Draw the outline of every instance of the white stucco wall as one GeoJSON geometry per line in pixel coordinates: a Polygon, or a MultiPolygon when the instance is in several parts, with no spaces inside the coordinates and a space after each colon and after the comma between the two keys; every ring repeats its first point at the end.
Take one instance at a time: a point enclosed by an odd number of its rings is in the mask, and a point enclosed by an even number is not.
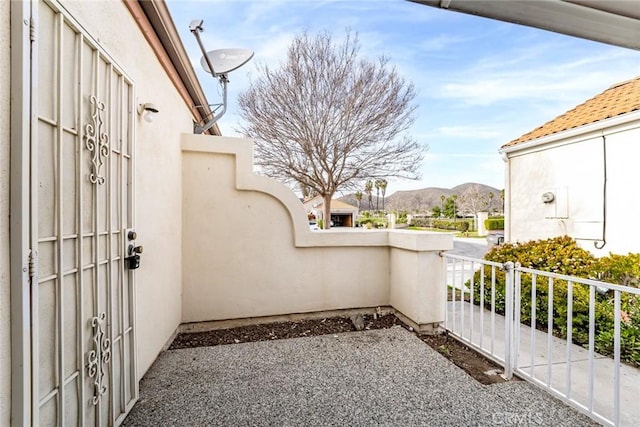
{"type": "Polygon", "coordinates": [[[452,248],[452,238],[448,235],[406,231],[360,230],[309,231],[303,206],[289,189],[276,181],[251,174],[251,141],[231,138],[183,135],[183,322],[192,322],[390,305],[392,289],[397,309],[416,323],[440,322],[444,319],[442,310],[442,258],[436,253],[452,248]]]}
{"type": "Polygon", "coordinates": [[[605,255],[610,252],[617,253],[640,252],[640,230],[637,226],[637,217],[640,212],[640,200],[635,195],[635,188],[640,179],[640,169],[636,163],[640,153],[640,117],[635,121],[564,138],[558,138],[548,144],[509,154],[508,174],[511,178],[507,186],[509,208],[507,237],[512,241],[522,241],[566,235],[576,238],[582,246],[597,255],[605,255]],[[593,242],[602,239],[604,219],[603,207],[604,197],[604,157],[603,134],[606,140],[607,176],[606,205],[606,245],[601,251],[595,248],[593,242]],[[556,195],[556,200],[549,204],[542,203],[541,195],[550,190],[556,195]]]}
{"type": "Polygon", "coordinates": [[[9,224],[9,206],[10,126],[10,7],[10,2],[0,2],[0,425],[9,425],[10,415],[11,378],[10,345],[10,289],[9,270],[10,253],[9,224]]]}
{"type": "Polygon", "coordinates": [[[135,284],[137,303],[137,310],[138,374],[142,376],[180,323],[181,241],[181,191],[180,132],[192,132],[192,121],[189,110],[173,85],[123,2],[117,1],[86,2],[72,1],[63,3],[84,28],[89,29],[92,35],[134,81],[137,103],[153,102],[160,110],[153,123],[148,123],[137,116],[136,139],[136,209],[135,222],[138,235],[137,243],[144,246],[141,267],[136,272],[135,284]]]}

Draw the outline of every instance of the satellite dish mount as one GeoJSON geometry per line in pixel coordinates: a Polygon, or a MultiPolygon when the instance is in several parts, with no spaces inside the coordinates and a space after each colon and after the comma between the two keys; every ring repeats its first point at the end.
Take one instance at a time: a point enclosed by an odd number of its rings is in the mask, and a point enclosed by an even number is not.
{"type": "Polygon", "coordinates": [[[213,116],[208,122],[201,126],[197,124],[194,127],[194,133],[201,134],[209,129],[225,114],[227,107],[227,95],[228,73],[239,68],[248,62],[253,57],[254,52],[248,49],[224,49],[212,50],[207,52],[200,37],[200,33],[204,31],[203,24],[204,20],[192,20],[189,26],[190,31],[194,34],[203,54],[200,63],[204,70],[219,80],[223,90],[222,98],[222,103],[210,105],[215,107],[212,111],[213,116]]]}

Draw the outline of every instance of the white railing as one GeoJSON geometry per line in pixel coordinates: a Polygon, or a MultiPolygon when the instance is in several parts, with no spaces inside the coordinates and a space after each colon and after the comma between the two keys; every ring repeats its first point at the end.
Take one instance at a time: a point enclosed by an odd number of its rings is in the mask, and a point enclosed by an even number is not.
{"type": "Polygon", "coordinates": [[[600,422],[609,425],[634,425],[640,417],[640,406],[637,399],[640,394],[640,370],[621,362],[621,323],[629,319],[623,319],[622,301],[640,296],[640,289],[525,268],[510,262],[504,264],[445,253],[447,297],[445,304],[445,327],[447,331],[504,367],[504,376],[509,379],[514,374],[539,386],[600,422]],[[613,352],[612,358],[596,353],[596,328],[598,323],[596,305],[608,305],[613,314],[613,352]],[[575,337],[573,323],[577,321],[588,324],[588,337],[582,346],[573,343],[579,338],[584,341],[585,336],[575,337]],[[574,305],[574,293],[588,293],[588,307],[574,305]],[[566,292],[566,304],[554,301],[554,290],[566,292]],[[557,337],[552,332],[559,328],[565,331],[566,338],[557,337]],[[558,324],[557,313],[562,313],[566,325],[558,324]]]}

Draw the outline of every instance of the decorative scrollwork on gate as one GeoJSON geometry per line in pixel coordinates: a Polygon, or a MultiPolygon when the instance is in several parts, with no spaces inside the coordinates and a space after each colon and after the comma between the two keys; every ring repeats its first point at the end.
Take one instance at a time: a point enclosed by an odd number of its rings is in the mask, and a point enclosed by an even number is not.
{"type": "Polygon", "coordinates": [[[92,153],[92,170],[89,176],[90,183],[99,184],[104,184],[105,180],[104,176],[100,175],[101,168],[109,154],[109,137],[102,129],[104,122],[102,116],[105,110],[105,106],[103,102],[99,102],[95,96],[91,96],[90,101],[93,108],[92,118],[91,116],[92,123],[85,124],[85,132],[84,139],[86,148],[92,153]]]}
{"type": "Polygon", "coordinates": [[[106,317],[106,313],[102,312],[98,317],[92,317],[90,321],[93,331],[93,337],[94,349],[87,352],[86,355],[87,360],[86,365],[89,378],[93,378],[94,395],[91,401],[94,406],[100,401],[102,395],[106,392],[107,388],[106,384],[104,380],[105,374],[105,365],[109,362],[111,355],[111,343],[109,339],[105,337],[103,327],[106,317]]]}

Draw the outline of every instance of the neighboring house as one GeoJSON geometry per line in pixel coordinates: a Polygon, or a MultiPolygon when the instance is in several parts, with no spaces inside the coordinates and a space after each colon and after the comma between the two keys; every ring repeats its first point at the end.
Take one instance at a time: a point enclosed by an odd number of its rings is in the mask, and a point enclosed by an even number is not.
{"type": "MultiPolygon", "coordinates": [[[[332,198],[331,205],[331,220],[334,227],[355,227],[358,208],[341,201],[332,198]]],[[[308,215],[318,219],[322,219],[324,202],[322,196],[317,196],[304,202],[303,201],[304,208],[308,215]]]]}
{"type": "Polygon", "coordinates": [[[503,146],[500,151],[506,162],[506,216],[505,229],[507,241],[521,241],[565,235],[573,237],[584,247],[597,254],[640,252],[640,229],[637,225],[640,209],[637,187],[640,182],[640,77],[615,85],[558,117],[503,146]]]}

